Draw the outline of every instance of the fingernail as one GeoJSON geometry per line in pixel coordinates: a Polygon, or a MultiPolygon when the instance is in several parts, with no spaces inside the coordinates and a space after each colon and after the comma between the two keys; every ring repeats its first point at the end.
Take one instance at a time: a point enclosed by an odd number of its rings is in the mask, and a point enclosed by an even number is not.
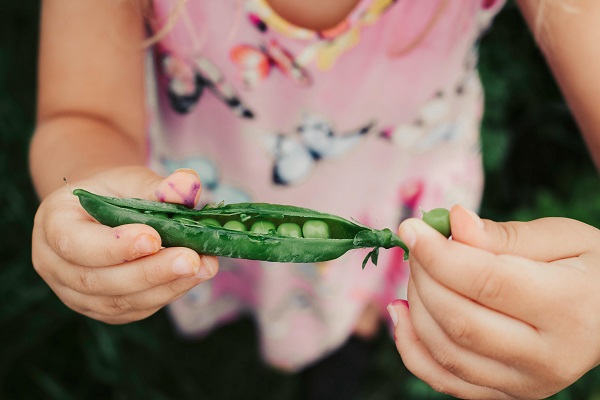
{"type": "Polygon", "coordinates": [[[413,227],[407,222],[405,222],[405,223],[401,225],[399,233],[399,235],[402,241],[410,248],[414,247],[417,237],[416,238],[416,233],[413,227]]]}
{"type": "Polygon", "coordinates": [[[134,245],[137,254],[153,254],[159,250],[159,244],[155,238],[146,234],[142,234],[136,241],[134,245]]]}
{"type": "Polygon", "coordinates": [[[193,169],[189,168],[178,168],[180,169],[176,169],[173,173],[180,173],[178,172],[188,173],[193,175],[198,178],[199,178],[199,174],[193,169]]]}
{"type": "Polygon", "coordinates": [[[195,276],[196,278],[201,279],[206,279],[210,278],[214,276],[216,272],[216,267],[212,258],[201,256],[201,264],[199,268],[199,272],[195,276]]]}
{"type": "Polygon", "coordinates": [[[407,308],[408,309],[410,308],[409,305],[408,301],[404,299],[398,299],[394,301],[393,304],[401,304],[407,308]]]}
{"type": "Polygon", "coordinates": [[[399,318],[398,313],[395,308],[392,301],[387,307],[388,313],[389,313],[393,323],[394,327],[396,327],[398,323],[399,318]]]}
{"type": "Polygon", "coordinates": [[[397,326],[399,318],[398,313],[396,309],[396,306],[401,305],[409,309],[409,304],[407,300],[401,299],[397,299],[393,301],[387,306],[387,309],[393,322],[394,326],[397,326]]]}
{"type": "Polygon", "coordinates": [[[483,229],[484,227],[484,223],[482,219],[473,211],[464,207],[462,207],[470,217],[476,225],[478,228],[483,229]]]}
{"type": "Polygon", "coordinates": [[[180,275],[189,275],[193,274],[197,272],[199,268],[194,258],[187,254],[181,254],[173,261],[172,266],[172,270],[175,274],[180,275]]]}

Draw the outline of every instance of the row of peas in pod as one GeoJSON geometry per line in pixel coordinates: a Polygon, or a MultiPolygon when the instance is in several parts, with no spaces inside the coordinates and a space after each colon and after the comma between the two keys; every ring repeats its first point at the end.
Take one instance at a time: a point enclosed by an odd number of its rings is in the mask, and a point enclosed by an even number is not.
{"type": "MultiPolygon", "coordinates": [[[[329,226],[326,222],[318,220],[307,220],[302,225],[292,222],[283,222],[277,225],[271,221],[263,219],[259,219],[247,224],[239,220],[232,219],[224,222],[223,223],[213,218],[203,218],[198,220],[190,219],[189,217],[175,214],[170,218],[187,223],[208,226],[218,227],[234,231],[248,232],[256,234],[271,235],[275,234],[286,237],[326,239],[330,238],[329,226]]],[[[153,215],[169,218],[169,215],[165,213],[158,213],[154,212],[153,215]]]]}

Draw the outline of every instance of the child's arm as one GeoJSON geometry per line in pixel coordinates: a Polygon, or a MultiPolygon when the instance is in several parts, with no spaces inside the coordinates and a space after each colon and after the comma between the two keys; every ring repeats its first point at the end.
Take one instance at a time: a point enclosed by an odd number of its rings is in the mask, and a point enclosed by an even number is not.
{"type": "Polygon", "coordinates": [[[600,20],[600,3],[596,0],[555,1],[543,0],[518,0],[519,5],[531,29],[537,36],[541,47],[553,72],[586,140],[590,152],[598,168],[600,168],[600,114],[597,106],[600,102],[600,50],[598,46],[600,35],[598,24],[600,20]]]}
{"type": "Polygon", "coordinates": [[[143,22],[141,12],[135,8],[135,1],[101,1],[85,0],[73,2],[61,0],[50,0],[42,2],[41,38],[40,42],[37,127],[31,146],[31,172],[38,193],[42,198],[63,184],[63,176],[73,181],[89,176],[91,172],[115,166],[132,165],[143,165],[145,151],[144,52],[141,46],[143,39],[143,22]]]}
{"type": "Polygon", "coordinates": [[[399,300],[390,306],[396,327],[397,347],[408,369],[436,389],[460,398],[479,399],[541,399],[556,393],[574,382],[600,362],[600,341],[597,336],[600,329],[600,230],[575,220],[563,218],[549,218],[528,222],[497,223],[487,220],[482,221],[459,206],[451,210],[453,240],[447,240],[417,219],[406,220],[400,227],[401,238],[409,245],[411,276],[408,291],[409,308],[399,300]]]}
{"type": "Polygon", "coordinates": [[[43,3],[39,73],[38,121],[30,152],[31,173],[38,193],[43,200],[36,214],[32,238],[32,262],[37,271],[65,304],[82,314],[110,323],[123,323],[146,317],[216,273],[218,266],[215,257],[202,257],[190,249],[174,248],[160,250],[160,236],[153,228],[143,225],[132,225],[110,228],[98,224],[84,211],[62,181],[65,176],[72,187],[79,187],[107,195],[146,198],[154,201],[159,197],[171,202],[183,202],[182,193],[197,200],[200,194],[200,183],[197,175],[188,171],[179,171],[164,179],[144,167],[145,149],[145,126],[143,26],[142,14],[133,1],[61,0],[47,0],[43,3]]]}

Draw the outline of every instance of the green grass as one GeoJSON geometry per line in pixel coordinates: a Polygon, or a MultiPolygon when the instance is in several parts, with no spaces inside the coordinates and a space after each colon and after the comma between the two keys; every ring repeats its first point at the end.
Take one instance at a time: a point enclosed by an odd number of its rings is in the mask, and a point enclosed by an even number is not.
{"type": "MultiPolygon", "coordinates": [[[[3,399],[298,399],[300,378],[274,371],[261,362],[253,323],[248,318],[222,328],[202,340],[187,341],[177,336],[166,314],[161,312],[144,321],[123,326],[108,326],[80,316],[62,305],[33,270],[30,259],[30,236],[37,202],[27,173],[27,147],[34,124],[35,104],[35,67],[38,26],[38,2],[30,0],[11,1],[2,0],[0,34],[0,230],[0,394],[3,399]]],[[[514,6],[510,3],[481,45],[481,73],[486,91],[486,111],[483,136],[487,184],[482,210],[484,216],[501,220],[526,219],[550,215],[562,215],[580,219],[600,227],[600,195],[597,175],[567,107],[514,6]]],[[[403,366],[389,338],[382,332],[378,337],[373,360],[362,393],[362,399],[431,399],[444,398],[413,377],[403,366]]],[[[600,398],[600,376],[596,369],[554,398],[563,400],[600,398]]]]}

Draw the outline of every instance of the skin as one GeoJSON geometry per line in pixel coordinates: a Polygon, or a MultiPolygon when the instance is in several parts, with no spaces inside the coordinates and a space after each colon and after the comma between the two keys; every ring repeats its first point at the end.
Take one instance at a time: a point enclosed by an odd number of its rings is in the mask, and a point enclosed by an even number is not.
{"type": "MultiPolygon", "coordinates": [[[[35,269],[64,303],[76,311],[107,323],[123,323],[143,319],[218,272],[217,261],[183,248],[160,249],[160,239],[154,229],[140,224],[109,228],[95,223],[83,210],[61,180],[66,176],[72,187],[80,187],[104,195],[144,198],[189,204],[197,200],[201,190],[197,175],[182,170],[163,178],[145,168],[144,53],[140,48],[144,30],[141,14],[133,1],[47,0],[42,3],[37,126],[30,149],[31,176],[42,202],[36,215],[32,238],[32,259],[35,269]]],[[[396,345],[408,369],[436,389],[465,399],[542,398],[569,385],[600,361],[600,344],[594,332],[598,332],[600,264],[600,236],[597,230],[579,222],[563,219],[501,224],[485,220],[483,230],[469,213],[458,207],[452,210],[453,241],[449,241],[417,220],[405,221],[399,233],[411,246],[411,277],[408,295],[410,310],[399,300],[389,307],[396,325],[396,345]]],[[[545,54],[586,139],[595,162],[600,166],[600,115],[593,110],[599,96],[597,73],[600,69],[596,23],[600,17],[600,4],[594,0],[573,1],[581,11],[575,15],[550,6],[545,25],[554,40],[545,45],[545,54]]],[[[353,6],[352,2],[305,2],[302,8],[290,0],[269,0],[277,12],[296,23],[316,30],[334,26],[353,6]],[[322,6],[334,12],[320,12],[322,6]]],[[[368,336],[377,320],[369,306],[357,324],[357,330],[368,336]]],[[[533,27],[539,1],[518,1],[529,24],[533,27]]]]}
{"type": "Polygon", "coordinates": [[[279,0],[268,0],[269,4],[274,11],[285,19],[293,24],[313,30],[324,30],[335,27],[341,21],[353,10],[360,0],[305,0],[301,1],[279,0]]]}
{"type": "Polygon", "coordinates": [[[563,218],[546,218],[525,223],[519,222],[498,223],[488,220],[480,220],[471,212],[457,205],[451,211],[453,239],[449,241],[420,221],[413,219],[405,221],[398,232],[410,248],[411,279],[408,290],[408,302],[396,301],[389,306],[395,323],[396,345],[407,367],[435,389],[460,398],[484,399],[515,398],[537,399],[546,397],[563,389],[600,362],[600,345],[595,334],[600,328],[600,301],[597,287],[600,280],[600,230],[577,221],[563,218]]]}
{"type": "Polygon", "coordinates": [[[160,177],[144,167],[146,150],[143,72],[143,23],[139,9],[130,1],[83,1],[46,0],[42,5],[37,126],[30,149],[30,166],[33,181],[42,202],[36,214],[32,237],[32,259],[35,269],[67,306],[87,316],[112,324],[129,322],[145,318],[181,296],[191,288],[215,275],[218,270],[218,263],[215,257],[205,257],[185,248],[161,249],[159,234],[153,229],[142,224],[110,228],[98,224],[86,214],[62,181],[65,176],[71,185],[106,195],[143,198],[188,204],[197,202],[202,188],[194,171],[183,170],[166,177],[160,177]]]}
{"type": "Polygon", "coordinates": [[[550,1],[543,10],[543,24],[535,24],[542,0],[519,0],[518,3],[531,30],[535,32],[546,59],[565,97],[582,133],[597,167],[600,168],[600,116],[597,111],[600,84],[597,73],[600,67],[600,53],[597,44],[600,39],[600,32],[597,28],[597,22],[600,17],[600,3],[592,0],[550,1]]]}
{"type": "MultiPolygon", "coordinates": [[[[458,206],[451,210],[453,240],[448,241],[418,220],[408,219],[399,228],[399,236],[410,248],[410,277],[407,301],[397,300],[388,307],[395,326],[396,346],[406,366],[416,375],[435,389],[460,398],[477,399],[537,399],[547,397],[567,387],[600,363],[600,344],[595,333],[600,329],[600,249],[600,230],[578,221],[562,218],[549,218],[528,222],[498,223],[480,219],[472,212],[458,206]]],[[[592,1],[570,2],[580,10],[574,15],[557,6],[549,6],[545,11],[545,27],[541,32],[545,54],[582,130],[596,164],[600,159],[600,119],[593,109],[598,100],[600,80],[594,75],[600,66],[600,54],[597,50],[598,34],[596,23],[600,17],[600,3],[592,1]]],[[[520,1],[520,6],[529,24],[534,28],[538,1],[520,1]]]]}

